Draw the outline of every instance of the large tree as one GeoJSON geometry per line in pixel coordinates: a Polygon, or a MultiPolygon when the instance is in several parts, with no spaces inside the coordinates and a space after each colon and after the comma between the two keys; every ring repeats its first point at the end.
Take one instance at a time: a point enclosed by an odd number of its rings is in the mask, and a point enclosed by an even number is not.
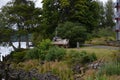
{"type": "Polygon", "coordinates": [[[11,24],[8,22],[9,18],[8,10],[9,8],[5,6],[6,7],[2,8],[2,11],[0,13],[0,44],[5,45],[6,44],[10,44],[15,50],[16,48],[12,43],[11,37],[14,33],[15,35],[15,32],[12,28],[13,24],[11,24]]]}
{"type": "Polygon", "coordinates": [[[49,33],[53,33],[58,24],[61,23],[66,22],[64,21],[78,22],[82,25],[86,26],[88,32],[92,32],[92,29],[93,31],[95,27],[98,26],[99,22],[98,19],[99,21],[99,14],[98,16],[99,10],[99,6],[97,2],[92,0],[43,0],[43,16],[45,24],[49,25],[48,26],[48,31],[49,33]]]}
{"type": "Polygon", "coordinates": [[[69,39],[69,43],[70,47],[76,47],[76,43],[79,42],[81,44],[83,44],[84,43],[87,38],[88,40],[88,32],[87,34],[86,29],[83,25],[82,27],[80,23],[66,22],[62,24],[58,24],[60,25],[57,27],[58,36],[62,36],[60,37],[69,39]]]}
{"type": "Polygon", "coordinates": [[[29,45],[29,39],[28,35],[34,30],[34,28],[38,27],[40,25],[38,19],[39,21],[39,17],[41,10],[39,8],[35,8],[35,6],[33,2],[32,1],[22,0],[13,0],[13,1],[8,3],[4,8],[3,6],[2,12],[6,13],[4,15],[4,17],[6,22],[12,26],[7,26],[12,29],[13,29],[13,25],[14,27],[15,25],[16,29],[15,31],[18,38],[19,45],[18,48],[21,48],[21,43],[20,45],[21,40],[21,36],[25,35],[26,37],[26,46],[28,49],[29,45]]]}
{"type": "Polygon", "coordinates": [[[98,29],[101,28],[105,28],[105,23],[106,25],[105,21],[106,23],[105,12],[105,7],[103,3],[104,2],[98,2],[100,7],[100,12],[99,13],[100,17],[99,21],[99,25],[98,29]]]}
{"type": "Polygon", "coordinates": [[[105,10],[106,22],[106,27],[113,28],[113,27],[115,24],[113,19],[114,13],[114,8],[113,1],[112,0],[108,0],[106,4],[105,5],[105,10]]]}

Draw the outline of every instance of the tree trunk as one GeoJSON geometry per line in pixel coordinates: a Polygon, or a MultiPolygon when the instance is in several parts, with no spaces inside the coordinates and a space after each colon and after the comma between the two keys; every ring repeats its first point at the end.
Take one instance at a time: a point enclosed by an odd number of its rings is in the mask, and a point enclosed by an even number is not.
{"type": "Polygon", "coordinates": [[[21,36],[18,36],[18,49],[22,48],[21,47],[21,36]]]}
{"type": "Polygon", "coordinates": [[[14,51],[18,50],[17,49],[13,44],[11,41],[9,42],[12,47],[13,47],[14,51]]]}
{"type": "Polygon", "coordinates": [[[26,49],[29,49],[29,36],[30,35],[26,34],[26,49]]]}

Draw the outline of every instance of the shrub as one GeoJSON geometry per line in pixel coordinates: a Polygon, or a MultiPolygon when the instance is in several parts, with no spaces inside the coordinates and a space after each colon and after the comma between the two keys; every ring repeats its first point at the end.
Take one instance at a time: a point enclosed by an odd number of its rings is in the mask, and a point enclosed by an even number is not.
{"type": "Polygon", "coordinates": [[[40,42],[39,43],[37,46],[39,49],[44,51],[47,50],[52,46],[51,41],[50,39],[46,39],[44,40],[43,40],[40,42]]]}
{"type": "Polygon", "coordinates": [[[39,53],[40,53],[38,48],[34,48],[30,50],[29,50],[26,55],[25,58],[28,59],[38,59],[39,57],[39,53]]]}
{"type": "Polygon", "coordinates": [[[80,62],[81,62],[81,57],[80,52],[74,51],[70,51],[70,53],[68,53],[69,63],[72,64],[76,64],[80,62]]]}
{"type": "Polygon", "coordinates": [[[29,59],[38,59],[45,60],[45,57],[50,47],[52,46],[51,43],[50,39],[44,39],[46,40],[41,40],[43,41],[38,43],[40,44],[36,45],[38,46],[28,51],[27,55],[26,53],[26,58],[29,59]]]}
{"type": "Polygon", "coordinates": [[[25,60],[24,56],[25,56],[27,52],[25,51],[21,51],[23,52],[12,52],[11,55],[11,60],[18,63],[19,62],[21,62],[25,60]]]}
{"type": "Polygon", "coordinates": [[[68,53],[68,57],[70,60],[71,65],[72,64],[76,64],[80,63],[84,64],[87,63],[92,62],[97,59],[96,55],[94,53],[90,54],[88,54],[88,53],[84,51],[80,52],[76,51],[70,51],[69,55],[68,53]]]}
{"type": "Polygon", "coordinates": [[[52,47],[51,40],[49,39],[44,39],[46,40],[41,40],[43,41],[39,43],[37,47],[39,50],[39,59],[44,60],[45,60],[45,57],[48,52],[49,48],[52,47]]]}
{"type": "Polygon", "coordinates": [[[48,61],[53,61],[58,60],[59,61],[63,59],[65,55],[66,52],[64,48],[60,48],[56,46],[55,47],[51,47],[48,51],[47,55],[46,53],[46,58],[44,58],[48,61]]]}
{"type": "Polygon", "coordinates": [[[51,45],[51,41],[48,39],[44,40],[42,40],[42,42],[36,47],[28,51],[27,55],[26,53],[26,58],[29,59],[38,59],[42,60],[53,61],[58,60],[59,61],[63,59],[65,55],[66,52],[65,49],[54,46],[51,45]]]}
{"type": "Polygon", "coordinates": [[[112,75],[120,75],[120,63],[118,62],[111,62],[104,64],[99,71],[98,74],[103,75],[101,74],[112,75]]]}

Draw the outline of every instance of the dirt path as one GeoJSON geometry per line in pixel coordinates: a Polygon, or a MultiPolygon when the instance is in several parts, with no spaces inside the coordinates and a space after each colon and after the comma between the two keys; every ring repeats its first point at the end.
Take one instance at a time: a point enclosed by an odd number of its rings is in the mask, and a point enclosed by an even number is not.
{"type": "Polygon", "coordinates": [[[101,45],[87,45],[89,44],[85,45],[87,44],[83,45],[86,47],[98,48],[105,49],[116,50],[120,50],[120,47],[107,46],[101,45]]]}

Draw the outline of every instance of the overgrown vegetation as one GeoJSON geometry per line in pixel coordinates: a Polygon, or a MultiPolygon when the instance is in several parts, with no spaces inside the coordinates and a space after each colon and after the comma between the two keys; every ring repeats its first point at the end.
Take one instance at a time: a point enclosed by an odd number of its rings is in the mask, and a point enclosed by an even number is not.
{"type": "Polygon", "coordinates": [[[99,71],[98,74],[102,75],[106,74],[104,75],[120,75],[120,63],[118,62],[114,62],[116,61],[113,62],[109,62],[104,64],[99,71]]]}
{"type": "Polygon", "coordinates": [[[92,62],[96,60],[97,60],[97,58],[95,54],[93,54],[95,53],[89,54],[85,51],[80,52],[76,51],[70,51],[67,55],[69,61],[68,62],[72,65],[81,64],[85,65],[84,64],[92,62]]]}
{"type": "Polygon", "coordinates": [[[48,51],[48,52],[45,57],[45,60],[49,61],[53,61],[58,60],[59,61],[63,59],[66,54],[66,52],[64,48],[60,48],[56,46],[55,47],[51,47],[48,51]]]}
{"type": "MultiPolygon", "coordinates": [[[[87,70],[87,64],[89,64],[97,60],[98,59],[107,58],[103,60],[108,61],[108,57],[111,58],[115,60],[116,59],[115,57],[117,57],[113,55],[114,51],[112,53],[112,50],[108,50],[92,48],[84,48],[84,47],[80,49],[71,49],[66,52],[64,48],[61,48],[56,46],[52,46],[49,41],[51,40],[46,39],[48,40],[44,40],[39,44],[38,45],[40,46],[24,52],[27,52],[23,55],[17,53],[15,54],[14,52],[14,55],[16,55],[20,57],[19,55],[23,56],[21,57],[23,58],[19,58],[15,56],[12,57],[14,62],[16,62],[16,60],[20,60],[10,66],[16,69],[23,69],[27,71],[30,71],[32,69],[36,69],[41,73],[45,73],[50,71],[51,72],[56,75],[60,77],[61,80],[74,80],[75,71],[74,73],[73,68],[73,67],[77,65],[81,65],[85,67],[87,70]],[[38,52],[42,50],[44,55],[40,57],[39,55],[42,55],[38,52]],[[24,62],[21,62],[22,59],[24,59],[24,62]],[[26,55],[30,57],[29,58],[27,57],[26,59],[26,55]],[[40,48],[41,45],[42,48],[40,48]],[[112,58],[113,56],[114,56],[114,58],[112,58]],[[105,57],[106,55],[107,57],[105,57]],[[101,53],[103,54],[100,54],[101,53]]],[[[119,65],[115,63],[110,64],[108,63],[107,63],[101,67],[99,71],[99,75],[97,71],[93,74],[98,74],[96,75],[89,74],[89,77],[87,78],[84,79],[86,80],[96,80],[94,79],[103,80],[109,80],[109,76],[114,74],[116,75],[118,74],[119,76],[119,65]],[[103,76],[106,75],[108,76],[103,76]]]]}
{"type": "Polygon", "coordinates": [[[63,59],[65,55],[66,52],[64,48],[62,48],[55,46],[52,45],[50,40],[48,39],[44,39],[46,40],[41,40],[43,41],[39,43],[38,46],[28,51],[28,52],[25,57],[28,59],[39,59],[45,61],[43,60],[52,61],[58,60],[59,61],[63,59]]]}
{"type": "Polygon", "coordinates": [[[19,49],[19,50],[11,52],[10,56],[9,54],[8,57],[9,60],[17,63],[25,61],[25,56],[28,50],[24,49],[19,49]]]}
{"type": "Polygon", "coordinates": [[[12,64],[9,66],[17,69],[23,69],[27,71],[28,71],[35,68],[36,70],[37,68],[40,73],[50,72],[49,71],[59,76],[61,80],[74,80],[75,75],[77,74],[81,76],[81,74],[79,73],[74,73],[73,67],[77,65],[78,65],[77,67],[80,71],[81,67],[80,65],[82,65],[83,69],[89,69],[87,65],[90,64],[96,60],[96,64],[98,59],[103,59],[105,64],[100,66],[100,70],[96,70],[95,74],[100,73],[97,75],[92,76],[90,73],[90,77],[86,78],[88,80],[107,80],[109,76],[114,75],[120,75],[120,64],[119,62],[120,54],[115,54],[113,55],[114,50],[108,49],[110,50],[103,49],[91,48],[69,49],[65,49],[57,46],[53,46],[51,43],[51,39],[52,39],[55,33],[57,37],[65,38],[69,39],[70,43],[70,47],[76,47],[76,42],[78,42],[82,45],[88,39],[88,43],[95,44],[106,44],[106,41],[114,41],[115,39],[114,33],[112,30],[114,25],[113,16],[114,11],[113,6],[112,0],[109,0],[104,6],[102,3],[95,0],[42,0],[43,6],[42,8],[37,8],[35,7],[35,3],[33,1],[25,0],[12,0],[7,4],[3,7],[1,8],[0,17],[0,43],[6,43],[12,46],[13,47],[15,51],[12,52],[9,57],[10,57],[8,62],[10,61],[12,64]],[[21,36],[25,36],[24,40],[26,44],[27,49],[25,50],[21,48],[21,36]],[[17,35],[16,39],[19,43],[18,47],[15,47],[12,42],[12,37],[17,35]],[[29,41],[33,41],[34,47],[35,48],[29,49],[29,41]],[[32,40],[29,40],[29,35],[33,35],[32,40]],[[109,62],[114,59],[117,62],[109,62]],[[15,25],[16,29],[13,28],[15,25]]]}

